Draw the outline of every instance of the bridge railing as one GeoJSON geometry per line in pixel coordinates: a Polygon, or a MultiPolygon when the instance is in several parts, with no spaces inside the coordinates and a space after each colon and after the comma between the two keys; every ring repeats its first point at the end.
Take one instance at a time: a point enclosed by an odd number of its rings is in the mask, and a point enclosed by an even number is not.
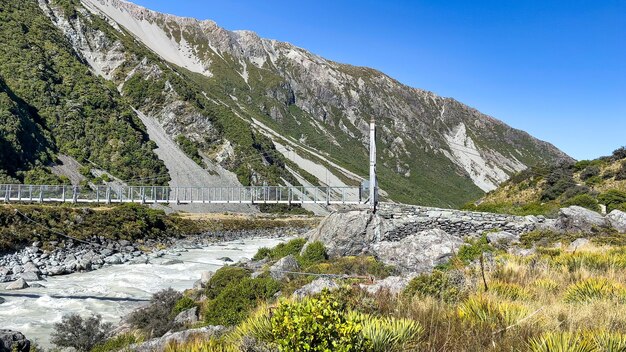
{"type": "Polygon", "coordinates": [[[309,203],[328,204],[362,204],[359,187],[315,187],[293,186],[260,186],[238,187],[181,187],[159,186],[97,186],[89,187],[65,185],[31,185],[5,184],[0,186],[0,201],[11,202],[62,202],[85,203],[152,203],[169,204],[173,203],[188,204],[217,204],[221,203],[264,204],[305,204],[309,203]]]}

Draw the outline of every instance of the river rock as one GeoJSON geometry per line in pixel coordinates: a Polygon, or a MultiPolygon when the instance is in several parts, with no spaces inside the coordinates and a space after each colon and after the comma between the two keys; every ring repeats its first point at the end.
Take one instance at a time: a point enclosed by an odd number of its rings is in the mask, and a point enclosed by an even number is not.
{"type": "Polygon", "coordinates": [[[308,234],[308,243],[319,241],[325,245],[327,252],[331,257],[356,255],[367,253],[370,246],[376,239],[376,234],[372,225],[376,218],[371,212],[358,210],[352,211],[333,212],[323,220],[317,228],[308,234]]]}
{"type": "Polygon", "coordinates": [[[170,265],[181,264],[185,263],[181,260],[175,259],[169,259],[171,260],[167,260],[163,262],[162,261],[162,265],[170,265]]]}
{"type": "Polygon", "coordinates": [[[1,296],[0,299],[0,304],[4,303],[5,302],[7,301],[3,298],[1,296]]]}
{"type": "Polygon", "coordinates": [[[287,271],[291,272],[298,271],[299,269],[298,263],[293,255],[289,255],[279,260],[273,265],[270,268],[270,276],[276,280],[280,280],[290,275],[284,272],[287,271]]]}
{"type": "Polygon", "coordinates": [[[180,313],[175,317],[174,322],[174,323],[182,325],[191,324],[195,323],[198,321],[198,317],[197,312],[198,308],[194,306],[194,308],[189,309],[180,313]]]}
{"type": "Polygon", "coordinates": [[[65,267],[59,266],[51,266],[53,267],[49,267],[47,275],[52,276],[56,276],[65,274],[66,270],[65,267]]]}
{"type": "Polygon", "coordinates": [[[231,258],[227,257],[223,257],[216,259],[222,261],[227,262],[233,262],[233,260],[231,258]]]}
{"type": "Polygon", "coordinates": [[[38,272],[28,271],[26,271],[17,275],[21,278],[29,282],[34,281],[39,281],[42,279],[41,278],[38,272]]]}
{"type": "Polygon", "coordinates": [[[419,273],[432,270],[435,266],[447,262],[463,243],[459,237],[452,236],[441,230],[437,229],[433,229],[420,232],[414,235],[409,236],[399,241],[382,241],[374,245],[373,249],[377,257],[385,263],[395,266],[403,272],[408,273],[419,273]]]}
{"type": "Polygon", "coordinates": [[[332,291],[340,288],[336,282],[329,278],[321,277],[306,285],[294,291],[293,296],[297,298],[302,298],[313,295],[321,293],[325,289],[332,291]]]}
{"type": "Polygon", "coordinates": [[[22,278],[19,279],[7,285],[6,290],[19,290],[24,289],[29,287],[28,283],[22,278]]]}
{"type": "Polygon", "coordinates": [[[610,223],[612,227],[618,231],[619,233],[626,234],[626,213],[617,209],[612,211],[607,215],[607,219],[610,223]]]}
{"type": "Polygon", "coordinates": [[[555,224],[555,231],[563,233],[588,233],[597,229],[608,228],[609,224],[608,222],[601,214],[579,206],[572,206],[570,207],[560,209],[558,218],[555,224]]]}
{"type": "Polygon", "coordinates": [[[114,265],[121,264],[123,262],[121,257],[117,255],[112,255],[105,258],[104,257],[104,262],[108,264],[114,265]]]}
{"type": "Polygon", "coordinates": [[[22,333],[10,330],[0,329],[0,352],[26,352],[30,351],[30,342],[22,333]]]}

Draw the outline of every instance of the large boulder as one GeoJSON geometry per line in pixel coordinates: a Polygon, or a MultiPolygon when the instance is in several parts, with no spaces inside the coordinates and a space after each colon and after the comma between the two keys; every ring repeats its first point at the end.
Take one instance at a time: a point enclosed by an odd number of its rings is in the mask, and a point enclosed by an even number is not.
{"type": "Polygon", "coordinates": [[[29,287],[28,283],[22,278],[19,279],[7,285],[6,290],[19,290],[24,289],[29,287]]]}
{"type": "Polygon", "coordinates": [[[299,270],[299,266],[294,256],[290,255],[279,260],[273,265],[270,268],[270,276],[276,280],[280,280],[290,275],[289,271],[290,272],[295,272],[299,270]]]}
{"type": "Polygon", "coordinates": [[[569,207],[560,209],[558,218],[554,225],[554,230],[563,233],[587,233],[594,232],[601,229],[605,229],[610,227],[609,222],[600,214],[591,210],[578,206],[571,206],[569,207]]]}
{"type": "Polygon", "coordinates": [[[0,329],[0,352],[26,352],[30,351],[30,342],[22,333],[10,330],[0,329]]]}
{"type": "Polygon", "coordinates": [[[183,325],[196,323],[198,321],[198,317],[197,313],[198,307],[194,307],[192,308],[179,313],[175,318],[174,321],[176,324],[183,325]]]}
{"type": "Polygon", "coordinates": [[[499,247],[507,248],[511,245],[519,242],[519,237],[521,236],[505,231],[499,231],[495,232],[487,233],[486,238],[489,243],[495,246],[501,248],[499,247]]]}
{"type": "Polygon", "coordinates": [[[373,245],[373,250],[376,256],[385,263],[393,265],[405,273],[418,273],[430,271],[436,266],[447,262],[460,247],[464,243],[461,239],[438,229],[431,229],[414,234],[399,241],[382,241],[373,245]]]}
{"type": "Polygon", "coordinates": [[[367,253],[371,244],[376,241],[378,236],[372,225],[378,220],[377,216],[367,211],[356,210],[350,211],[334,212],[325,218],[316,229],[308,234],[309,243],[317,241],[323,242],[330,257],[357,255],[367,253]]]}
{"type": "Polygon", "coordinates": [[[607,219],[612,227],[618,231],[619,233],[623,233],[626,234],[626,212],[625,212],[618,210],[614,210],[606,216],[607,219]]]}
{"type": "Polygon", "coordinates": [[[313,295],[321,293],[324,289],[328,289],[330,291],[334,290],[339,289],[339,285],[331,279],[326,277],[321,277],[306,285],[294,291],[293,296],[297,298],[302,298],[313,295]]]}
{"type": "Polygon", "coordinates": [[[380,291],[387,291],[393,295],[397,295],[403,292],[408,285],[411,280],[412,276],[391,276],[384,279],[375,281],[373,284],[361,284],[360,287],[372,294],[374,294],[380,291]]]}

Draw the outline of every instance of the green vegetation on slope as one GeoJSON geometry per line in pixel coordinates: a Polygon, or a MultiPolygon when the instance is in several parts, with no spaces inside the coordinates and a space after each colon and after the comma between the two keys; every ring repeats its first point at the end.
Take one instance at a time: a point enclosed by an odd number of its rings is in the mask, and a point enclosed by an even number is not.
{"type": "Polygon", "coordinates": [[[165,167],[152,151],[156,146],[148,140],[143,126],[129,107],[121,99],[114,86],[93,75],[86,64],[78,57],[64,36],[41,11],[35,1],[4,2],[0,7],[0,113],[2,133],[0,137],[3,152],[0,158],[0,172],[12,181],[39,183],[56,181],[45,166],[55,161],[54,154],[59,153],[67,154],[81,161],[90,161],[102,167],[121,179],[143,178],[165,173],[165,167]]]}
{"type": "Polygon", "coordinates": [[[502,213],[510,213],[520,215],[555,215],[559,208],[574,205],[581,206],[596,211],[600,211],[600,205],[606,206],[607,212],[617,209],[626,211],[626,148],[622,147],[614,151],[611,156],[602,157],[594,160],[584,160],[573,163],[567,163],[552,167],[539,167],[528,169],[514,176],[496,190],[489,193],[477,204],[466,204],[465,209],[502,213]]]}

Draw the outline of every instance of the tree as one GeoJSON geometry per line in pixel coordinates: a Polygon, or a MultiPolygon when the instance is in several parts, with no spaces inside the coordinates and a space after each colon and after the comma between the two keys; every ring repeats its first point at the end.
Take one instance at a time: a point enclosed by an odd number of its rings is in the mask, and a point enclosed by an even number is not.
{"type": "Polygon", "coordinates": [[[112,323],[103,323],[100,315],[94,315],[88,318],[83,318],[77,314],[71,314],[63,317],[61,322],[54,324],[54,331],[51,336],[51,342],[57,346],[64,348],[71,347],[80,352],[85,352],[89,351],[96,345],[102,342],[106,339],[107,334],[112,330],[112,323]]]}

